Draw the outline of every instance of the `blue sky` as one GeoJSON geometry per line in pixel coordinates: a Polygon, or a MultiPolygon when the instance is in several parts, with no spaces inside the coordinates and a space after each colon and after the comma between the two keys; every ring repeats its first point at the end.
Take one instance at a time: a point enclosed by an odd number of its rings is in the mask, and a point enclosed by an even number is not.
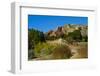
{"type": "Polygon", "coordinates": [[[74,16],[57,16],[43,15],[28,15],[28,28],[33,28],[43,32],[46,32],[50,30],[53,30],[59,26],[64,26],[66,24],[77,24],[88,25],[88,17],[84,17],[74,16]]]}

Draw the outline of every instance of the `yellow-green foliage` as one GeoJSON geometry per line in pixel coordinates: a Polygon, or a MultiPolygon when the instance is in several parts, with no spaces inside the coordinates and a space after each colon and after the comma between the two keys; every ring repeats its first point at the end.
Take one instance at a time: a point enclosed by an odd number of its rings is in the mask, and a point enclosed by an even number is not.
{"type": "Polygon", "coordinates": [[[39,43],[35,46],[34,51],[36,57],[39,57],[49,55],[51,54],[53,49],[57,46],[55,45],[50,45],[50,44],[43,42],[45,43],[39,43]]]}
{"type": "Polygon", "coordinates": [[[49,43],[39,43],[35,46],[34,53],[37,58],[42,58],[47,59],[45,58],[50,59],[59,59],[70,58],[71,56],[71,51],[69,47],[65,45],[62,45],[58,44],[52,45],[49,43]]]}

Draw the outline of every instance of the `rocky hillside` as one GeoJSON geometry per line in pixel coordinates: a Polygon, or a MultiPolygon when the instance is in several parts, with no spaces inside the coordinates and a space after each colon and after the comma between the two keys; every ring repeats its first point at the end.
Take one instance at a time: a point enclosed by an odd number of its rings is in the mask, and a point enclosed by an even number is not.
{"type": "Polygon", "coordinates": [[[64,36],[68,36],[68,34],[74,32],[75,30],[79,30],[81,33],[82,37],[87,37],[88,32],[87,29],[88,31],[88,26],[86,25],[76,25],[72,24],[68,24],[63,26],[58,27],[54,30],[51,30],[46,33],[46,36],[49,37],[53,37],[58,38],[59,36],[59,38],[64,36]]]}
{"type": "Polygon", "coordinates": [[[68,59],[83,58],[87,58],[88,56],[88,48],[87,50],[88,44],[88,26],[86,25],[80,25],[70,24],[66,24],[66,25],[58,27],[53,30],[51,30],[45,33],[41,31],[34,29],[29,29],[28,32],[28,59],[31,60],[42,60],[57,59],[68,59]]]}

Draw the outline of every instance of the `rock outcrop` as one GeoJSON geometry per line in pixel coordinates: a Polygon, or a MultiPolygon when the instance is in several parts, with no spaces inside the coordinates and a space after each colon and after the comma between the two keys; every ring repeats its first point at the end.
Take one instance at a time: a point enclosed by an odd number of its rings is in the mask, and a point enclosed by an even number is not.
{"type": "Polygon", "coordinates": [[[70,25],[72,24],[68,25],[69,24],[62,26],[58,27],[54,30],[51,30],[46,33],[47,36],[52,37],[62,37],[64,35],[69,35],[67,34],[76,30],[80,30],[82,35],[83,36],[87,36],[88,32],[87,31],[88,27],[85,25],[72,25],[74,24],[70,25]]]}

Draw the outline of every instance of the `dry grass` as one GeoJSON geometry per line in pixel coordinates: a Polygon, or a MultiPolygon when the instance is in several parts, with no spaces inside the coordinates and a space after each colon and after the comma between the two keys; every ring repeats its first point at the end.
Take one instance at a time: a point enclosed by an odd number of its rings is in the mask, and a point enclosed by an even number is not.
{"type": "Polygon", "coordinates": [[[81,43],[77,46],[72,46],[75,48],[76,52],[71,58],[73,59],[82,58],[88,58],[88,48],[87,43],[81,43]]]}
{"type": "Polygon", "coordinates": [[[61,45],[59,46],[53,50],[52,55],[53,59],[67,59],[71,57],[72,56],[71,51],[69,47],[65,45],[61,45]]]}

